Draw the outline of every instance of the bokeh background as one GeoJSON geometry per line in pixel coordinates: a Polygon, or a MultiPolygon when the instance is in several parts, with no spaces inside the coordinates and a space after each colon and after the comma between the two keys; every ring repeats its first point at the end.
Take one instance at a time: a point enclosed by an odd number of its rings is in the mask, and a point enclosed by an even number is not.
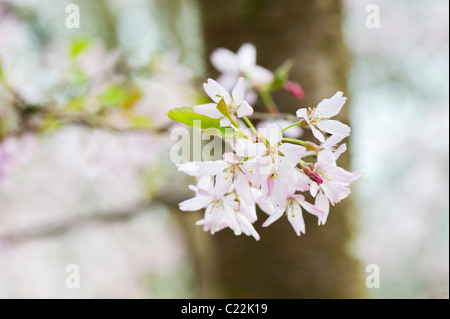
{"type": "MultiPolygon", "coordinates": [[[[249,1],[235,1],[147,0],[58,1],[0,0],[0,78],[7,79],[0,87],[0,298],[203,298],[207,297],[372,298],[448,298],[449,268],[449,18],[448,0],[313,1],[249,1]],[[291,77],[303,86],[309,100],[297,101],[296,108],[315,103],[341,89],[349,98],[346,117],[352,128],[346,165],[365,174],[352,187],[351,205],[347,206],[345,233],[331,232],[335,237],[316,244],[307,240],[319,235],[325,238],[339,223],[317,227],[307,221],[307,235],[283,237],[283,241],[250,243],[254,239],[211,236],[192,224],[202,215],[178,212],[175,204],[191,195],[185,186],[191,181],[176,170],[170,159],[169,120],[165,113],[173,107],[193,105],[201,96],[201,83],[209,76],[216,76],[207,57],[214,46],[227,46],[234,51],[245,41],[256,43],[259,63],[272,69],[290,57],[295,66],[291,77]],[[105,117],[81,119],[72,111],[68,122],[49,114],[39,124],[33,123],[37,105],[62,106],[91,115],[100,110],[105,117]],[[81,288],[69,290],[65,284],[69,264],[80,266],[81,288]],[[366,266],[374,263],[380,270],[380,288],[365,287],[366,266]],[[67,6],[72,3],[80,7],[80,29],[66,28],[67,6]],[[215,240],[242,243],[241,254],[234,256],[215,240]],[[371,3],[379,9],[379,27],[367,26],[371,3]],[[223,286],[233,276],[225,269],[232,269],[246,290],[237,285],[223,286]],[[27,106],[24,123],[13,113],[17,104],[27,106]],[[351,256],[352,263],[338,257],[328,257],[321,253],[351,256]],[[277,23],[257,23],[264,14],[277,23]],[[263,290],[276,286],[277,295],[263,290]],[[225,251],[226,260],[213,255],[225,251]],[[328,269],[324,265],[329,260],[336,262],[328,269]],[[259,260],[251,254],[257,249],[259,260]],[[322,275],[310,274],[313,268],[322,275]]],[[[265,230],[261,237],[276,235],[265,230]]]]}

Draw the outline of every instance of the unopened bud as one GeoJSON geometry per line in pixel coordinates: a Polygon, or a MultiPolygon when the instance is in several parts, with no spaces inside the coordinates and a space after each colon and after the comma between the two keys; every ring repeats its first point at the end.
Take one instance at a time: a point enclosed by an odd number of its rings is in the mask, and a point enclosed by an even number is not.
{"type": "Polygon", "coordinates": [[[299,100],[304,98],[305,97],[305,93],[303,89],[298,83],[290,81],[286,81],[283,86],[284,90],[293,94],[295,98],[299,99],[299,100]]]}
{"type": "Polygon", "coordinates": [[[322,184],[323,182],[323,180],[319,174],[313,171],[310,167],[306,166],[303,166],[303,170],[306,175],[312,180],[318,183],[318,184],[322,184]]]}

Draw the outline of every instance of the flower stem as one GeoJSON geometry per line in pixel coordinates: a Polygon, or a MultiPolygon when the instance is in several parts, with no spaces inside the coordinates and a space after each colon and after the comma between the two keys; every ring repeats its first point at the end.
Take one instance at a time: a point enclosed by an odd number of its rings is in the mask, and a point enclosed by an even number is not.
{"type": "Polygon", "coordinates": [[[299,144],[303,146],[308,148],[309,146],[309,144],[307,142],[295,139],[287,138],[282,138],[282,140],[280,141],[285,142],[299,144]]]}
{"type": "Polygon", "coordinates": [[[258,134],[254,126],[249,119],[246,116],[242,117],[242,118],[247,125],[255,135],[256,138],[258,136],[258,134]]]}
{"type": "Polygon", "coordinates": [[[302,123],[299,122],[295,123],[291,125],[288,125],[290,126],[284,128],[284,129],[281,130],[281,132],[283,132],[292,127],[302,125],[300,124],[302,123]]]}
{"type": "Polygon", "coordinates": [[[269,91],[268,90],[264,90],[260,92],[260,95],[265,106],[268,111],[273,114],[278,114],[279,112],[278,108],[273,99],[269,91]]]}

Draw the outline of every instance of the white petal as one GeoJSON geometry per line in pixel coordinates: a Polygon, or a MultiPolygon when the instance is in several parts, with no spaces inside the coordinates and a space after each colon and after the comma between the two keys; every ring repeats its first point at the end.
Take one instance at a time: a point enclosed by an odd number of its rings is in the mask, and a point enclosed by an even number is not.
{"type": "Polygon", "coordinates": [[[237,221],[236,216],[236,212],[230,207],[226,205],[224,205],[224,218],[227,225],[234,231],[235,235],[239,235],[241,234],[241,230],[237,221]]]}
{"type": "Polygon", "coordinates": [[[350,127],[338,121],[334,120],[325,120],[327,121],[317,122],[314,124],[321,130],[331,134],[335,134],[341,136],[349,136],[351,131],[350,127]]]}
{"type": "Polygon", "coordinates": [[[337,148],[333,154],[334,154],[335,160],[337,160],[340,156],[341,155],[345,152],[347,148],[345,143],[342,144],[337,148]]]}
{"type": "Polygon", "coordinates": [[[271,215],[281,209],[276,209],[273,205],[270,199],[266,198],[263,197],[265,196],[262,196],[258,198],[257,202],[260,209],[265,213],[269,215],[271,215]]]}
{"type": "Polygon", "coordinates": [[[337,135],[336,134],[331,136],[323,143],[322,147],[327,149],[331,149],[333,147],[345,138],[347,136],[343,136],[337,135]]]}
{"type": "Polygon", "coordinates": [[[339,193],[337,189],[336,188],[337,185],[330,182],[326,180],[324,180],[324,181],[320,186],[323,191],[330,201],[331,204],[334,205],[339,202],[339,193]]]}
{"type": "Polygon", "coordinates": [[[245,234],[253,236],[257,241],[261,238],[260,237],[251,223],[246,217],[241,214],[237,213],[236,216],[237,219],[241,229],[245,234]]]}
{"type": "Polygon", "coordinates": [[[199,175],[197,172],[197,162],[189,162],[187,163],[180,163],[176,164],[177,167],[179,171],[183,172],[191,176],[198,177],[199,175]]]}
{"type": "Polygon", "coordinates": [[[231,122],[228,118],[224,117],[220,120],[220,127],[231,127],[232,123],[231,122]]]}
{"type": "Polygon", "coordinates": [[[277,144],[281,141],[282,137],[281,129],[275,124],[271,123],[273,124],[268,125],[267,127],[258,129],[258,133],[266,138],[269,142],[271,146],[273,146],[277,144]]]}
{"type": "Polygon", "coordinates": [[[250,43],[245,43],[238,49],[237,54],[239,61],[239,66],[242,71],[247,72],[256,64],[256,49],[254,45],[250,43]]]}
{"type": "Polygon", "coordinates": [[[232,183],[232,179],[229,173],[227,172],[222,172],[216,176],[216,178],[214,190],[214,195],[215,199],[218,199],[222,197],[231,190],[233,184],[232,183]]]}
{"type": "Polygon", "coordinates": [[[224,74],[220,75],[217,79],[217,82],[221,85],[226,89],[228,90],[232,90],[235,86],[238,80],[238,73],[233,73],[229,74],[224,74]]]}
{"type": "Polygon", "coordinates": [[[315,182],[310,184],[310,192],[311,196],[315,197],[320,188],[317,183],[316,184],[315,182]]]}
{"type": "Polygon", "coordinates": [[[319,130],[314,127],[314,125],[310,125],[311,130],[314,136],[315,137],[321,142],[323,143],[325,141],[325,137],[324,136],[319,130]]]}
{"type": "Polygon", "coordinates": [[[296,170],[297,177],[297,181],[295,185],[295,187],[299,190],[304,192],[309,191],[311,183],[312,183],[311,179],[302,172],[296,170]]]}
{"type": "Polygon", "coordinates": [[[288,161],[294,165],[296,165],[305,154],[306,152],[306,148],[302,146],[288,143],[283,143],[279,148],[280,151],[288,161]]]}
{"type": "Polygon", "coordinates": [[[197,105],[193,107],[193,109],[195,113],[203,115],[216,119],[222,118],[223,116],[217,108],[217,104],[215,103],[206,103],[208,104],[197,105]]]}
{"type": "Polygon", "coordinates": [[[317,117],[330,118],[338,114],[345,103],[347,99],[346,97],[343,97],[343,93],[339,91],[334,95],[334,96],[329,99],[323,99],[314,110],[314,116],[317,117]]]}
{"type": "Polygon", "coordinates": [[[307,110],[306,108],[302,108],[302,109],[297,110],[296,115],[297,117],[306,119],[307,118],[308,118],[307,114],[307,110]]]}
{"type": "Polygon", "coordinates": [[[249,76],[252,83],[256,86],[265,86],[269,84],[273,81],[274,77],[273,73],[267,69],[257,65],[255,65],[252,69],[248,71],[248,76],[249,76]]]}
{"type": "Polygon", "coordinates": [[[277,177],[273,178],[269,178],[268,182],[269,190],[269,195],[275,207],[283,207],[286,205],[286,201],[288,196],[288,186],[282,181],[277,177]]]}
{"type": "Polygon", "coordinates": [[[320,209],[316,206],[309,203],[305,201],[299,202],[299,204],[309,213],[318,217],[319,225],[322,224],[324,224],[328,215],[328,212],[326,212],[320,209]]]}
{"type": "Polygon", "coordinates": [[[276,221],[283,215],[284,211],[285,210],[280,209],[276,209],[266,220],[263,224],[263,225],[261,226],[266,227],[270,225],[274,222],[276,221]]]}
{"type": "Polygon", "coordinates": [[[248,179],[245,175],[244,173],[237,173],[234,183],[236,191],[240,199],[242,200],[249,205],[250,205],[254,204],[253,199],[252,193],[251,192],[249,183],[248,179]]]}
{"type": "Polygon", "coordinates": [[[328,199],[325,194],[321,191],[317,196],[315,200],[315,205],[317,208],[325,213],[325,216],[321,219],[319,219],[319,225],[322,224],[322,225],[326,223],[327,217],[329,213],[329,203],[328,199]]]}
{"type": "Polygon", "coordinates": [[[237,141],[237,145],[233,148],[238,156],[246,157],[250,157],[259,156],[263,155],[267,150],[266,146],[262,143],[254,143],[251,141],[247,139],[244,139],[237,141]]]}
{"type": "Polygon", "coordinates": [[[212,161],[196,162],[197,170],[198,171],[196,171],[198,175],[210,176],[214,176],[218,174],[223,171],[231,165],[227,162],[222,160],[217,160],[219,161],[212,161]]]}
{"type": "Polygon", "coordinates": [[[279,156],[280,160],[278,164],[277,171],[277,173],[281,181],[282,181],[288,185],[295,185],[297,182],[298,175],[294,166],[291,162],[286,161],[283,157],[279,156]]]}
{"type": "Polygon", "coordinates": [[[219,71],[223,73],[233,73],[238,74],[238,57],[231,51],[224,48],[220,48],[213,51],[210,58],[211,62],[215,68],[219,71]]]}
{"type": "Polygon", "coordinates": [[[240,117],[248,116],[252,115],[254,110],[253,109],[247,102],[248,101],[243,101],[239,106],[237,110],[237,117],[242,118],[240,117]]]}
{"type": "Polygon", "coordinates": [[[223,98],[227,104],[228,103],[231,98],[227,90],[214,80],[212,79],[208,79],[206,84],[205,82],[203,85],[204,89],[208,96],[216,103],[217,103],[223,98]]]}
{"type": "Polygon", "coordinates": [[[335,157],[331,150],[327,149],[326,149],[319,152],[317,158],[317,163],[326,163],[326,165],[330,165],[328,164],[334,165],[335,163],[335,157]]]}
{"type": "Polygon", "coordinates": [[[300,206],[296,201],[291,204],[293,205],[288,205],[288,207],[286,211],[287,217],[293,228],[298,236],[302,235],[301,234],[301,233],[305,233],[305,224],[303,218],[302,211],[300,206]]]}
{"type": "Polygon", "coordinates": [[[179,206],[180,210],[185,211],[196,211],[201,209],[205,207],[210,203],[211,203],[211,197],[199,196],[197,196],[190,199],[184,201],[179,204],[179,206]]]}
{"type": "Polygon", "coordinates": [[[356,181],[358,179],[363,175],[363,171],[357,171],[353,173],[353,177],[352,182],[356,181]]]}
{"type": "Polygon", "coordinates": [[[240,105],[244,100],[246,84],[244,78],[240,77],[237,83],[232,92],[232,97],[236,105],[240,105]]]}

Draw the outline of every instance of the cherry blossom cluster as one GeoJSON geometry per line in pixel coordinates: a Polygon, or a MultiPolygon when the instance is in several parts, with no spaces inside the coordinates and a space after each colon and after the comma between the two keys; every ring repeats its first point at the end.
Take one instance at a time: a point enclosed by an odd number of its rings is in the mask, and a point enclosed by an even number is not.
{"type": "MultiPolygon", "coordinates": [[[[274,123],[256,129],[249,118],[253,113],[253,108],[245,96],[253,97],[255,92],[260,93],[269,87],[274,79],[272,72],[256,65],[254,46],[246,44],[235,54],[225,49],[220,49],[212,54],[212,62],[223,73],[217,81],[210,79],[202,86],[212,102],[194,106],[190,115],[215,120],[221,126],[217,129],[231,128],[232,138],[227,134],[221,135],[224,141],[229,144],[231,151],[224,152],[222,160],[189,162],[176,164],[179,170],[196,178],[197,184],[188,186],[196,193],[194,197],[181,202],[179,206],[182,211],[194,211],[205,209],[204,218],[195,223],[212,234],[228,227],[237,235],[245,234],[259,241],[260,237],[253,224],[258,219],[256,207],[268,215],[262,226],[267,227],[285,215],[298,236],[305,233],[305,223],[303,217],[303,210],[317,217],[319,226],[325,224],[331,206],[350,195],[350,185],[360,176],[359,172],[353,173],[345,170],[337,165],[338,158],[346,149],[346,144],[337,145],[350,134],[350,127],[332,118],[338,114],[347,100],[340,91],[330,98],[322,100],[315,108],[300,108],[296,113],[297,121],[285,127],[281,127],[274,123]],[[285,131],[295,126],[300,126],[311,130],[318,143],[285,137],[285,131]],[[234,79],[235,84],[230,93],[224,86],[230,86],[234,79]],[[307,197],[312,198],[309,203],[307,197]]],[[[175,116],[171,118],[186,123],[175,116]]]]}

